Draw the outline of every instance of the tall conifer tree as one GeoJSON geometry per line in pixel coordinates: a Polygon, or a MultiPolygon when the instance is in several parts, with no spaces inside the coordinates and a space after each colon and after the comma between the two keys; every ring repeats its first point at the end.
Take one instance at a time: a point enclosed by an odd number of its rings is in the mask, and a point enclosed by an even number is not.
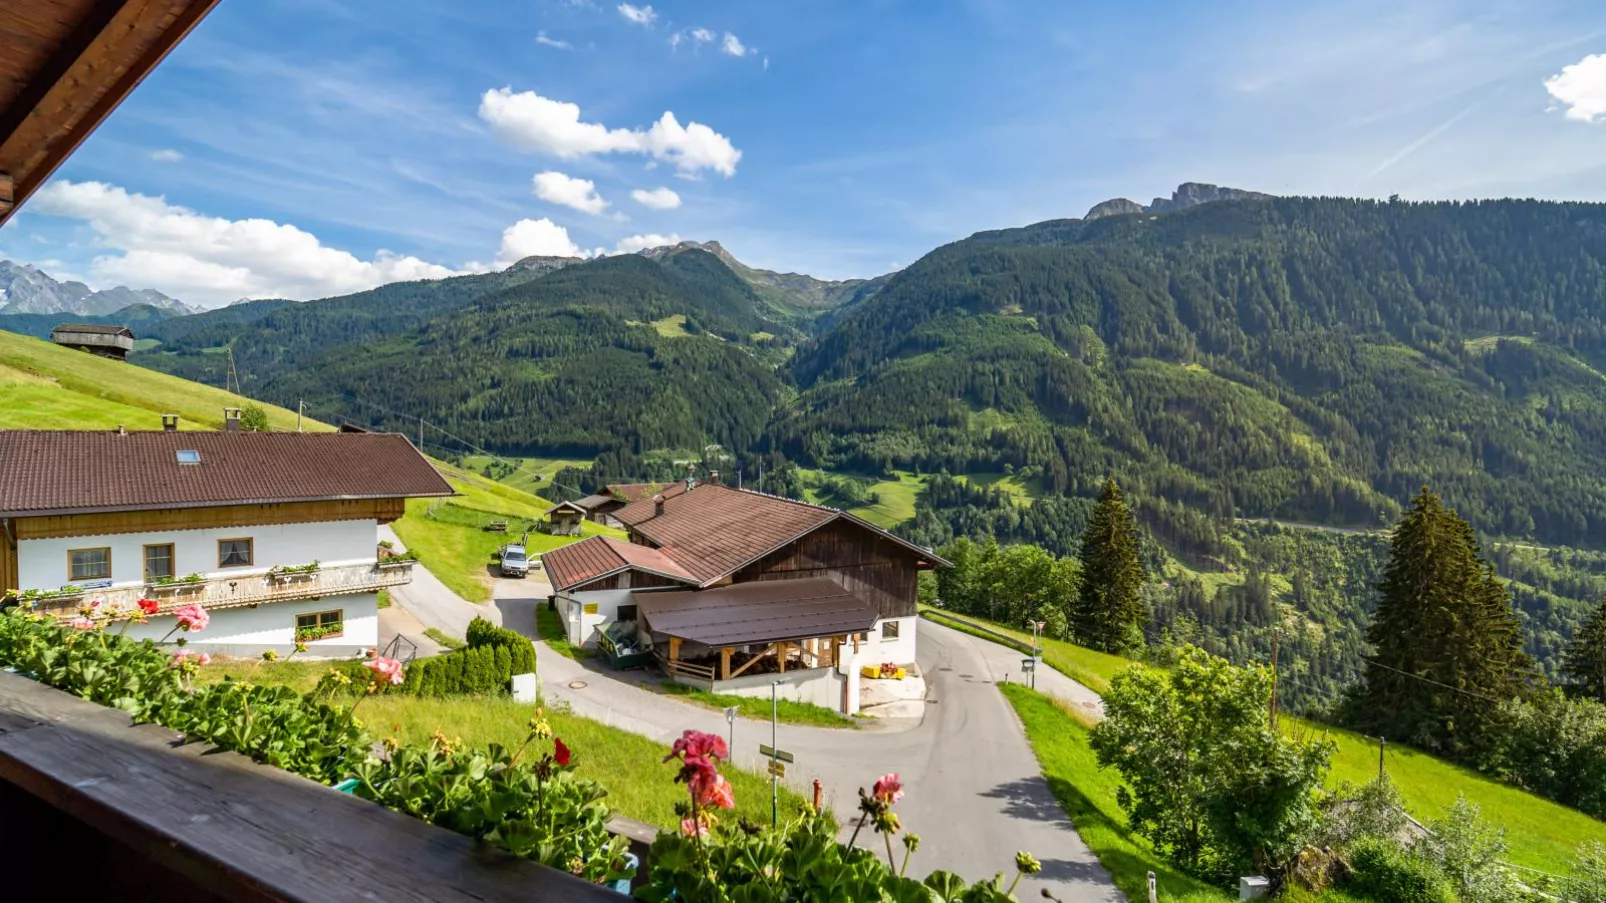
{"type": "Polygon", "coordinates": [[[1606,703],[1606,599],[1603,599],[1589,618],[1577,630],[1564,655],[1561,670],[1566,679],[1568,691],[1575,695],[1606,703]]]}
{"type": "Polygon", "coordinates": [[[1367,637],[1376,650],[1366,670],[1366,684],[1356,699],[1354,721],[1391,738],[1464,760],[1475,754],[1501,701],[1521,694],[1533,666],[1522,648],[1520,626],[1507,589],[1480,556],[1475,532],[1424,486],[1392,534],[1390,557],[1378,586],[1379,605],[1367,637]]]}
{"type": "Polygon", "coordinates": [[[1076,642],[1104,651],[1115,653],[1129,652],[1142,644],[1141,631],[1146,615],[1139,593],[1145,577],[1138,555],[1138,536],[1135,522],[1113,477],[1107,479],[1082,540],[1080,555],[1082,574],[1080,590],[1071,612],[1071,629],[1076,642]]]}

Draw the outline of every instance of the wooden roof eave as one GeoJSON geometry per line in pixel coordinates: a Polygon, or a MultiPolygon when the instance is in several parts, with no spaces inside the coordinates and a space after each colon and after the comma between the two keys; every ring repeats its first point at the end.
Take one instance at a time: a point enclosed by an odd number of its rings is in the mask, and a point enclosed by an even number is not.
{"type": "Polygon", "coordinates": [[[0,37],[0,52],[14,63],[8,78],[0,78],[0,226],[20,207],[195,26],[212,10],[218,0],[101,0],[70,5],[48,0],[10,0],[8,12],[13,28],[0,37]]]}

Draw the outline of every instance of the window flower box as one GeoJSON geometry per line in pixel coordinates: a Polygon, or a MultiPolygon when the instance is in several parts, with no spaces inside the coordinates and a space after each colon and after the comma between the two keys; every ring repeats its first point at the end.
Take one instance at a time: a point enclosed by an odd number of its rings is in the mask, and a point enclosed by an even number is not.
{"type": "Polygon", "coordinates": [[[182,577],[166,578],[161,578],[145,581],[145,588],[148,595],[161,594],[175,595],[193,592],[202,589],[205,584],[205,579],[199,573],[192,573],[182,577]]]}
{"type": "Polygon", "coordinates": [[[315,577],[320,568],[320,562],[315,560],[307,564],[291,566],[278,565],[269,569],[267,576],[270,581],[277,582],[287,582],[310,579],[315,577]]]}

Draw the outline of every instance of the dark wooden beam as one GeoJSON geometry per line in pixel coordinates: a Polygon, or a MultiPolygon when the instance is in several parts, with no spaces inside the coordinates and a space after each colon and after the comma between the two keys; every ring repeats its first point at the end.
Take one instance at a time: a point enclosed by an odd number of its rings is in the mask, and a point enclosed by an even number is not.
{"type": "Polygon", "coordinates": [[[14,205],[14,181],[9,173],[0,171],[0,214],[4,214],[10,211],[14,205]]]}

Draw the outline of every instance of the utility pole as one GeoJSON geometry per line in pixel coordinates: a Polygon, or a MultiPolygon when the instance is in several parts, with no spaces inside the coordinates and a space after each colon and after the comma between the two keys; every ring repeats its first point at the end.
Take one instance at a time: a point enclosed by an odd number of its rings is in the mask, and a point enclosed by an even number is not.
{"type": "Polygon", "coordinates": [[[1379,739],[1380,743],[1379,754],[1379,779],[1383,778],[1385,774],[1385,761],[1386,737],[1380,735],[1379,739]]]}
{"type": "MultiPolygon", "coordinates": [[[[777,724],[778,720],[778,691],[779,681],[772,681],[772,750],[778,750],[777,724]]],[[[771,775],[772,779],[772,830],[778,827],[778,770],[774,768],[774,757],[772,757],[771,775]]]]}
{"type": "Polygon", "coordinates": [[[297,422],[297,432],[303,432],[302,424],[304,405],[304,400],[298,399],[297,422]]]}
{"type": "Polygon", "coordinates": [[[1274,730],[1276,730],[1278,698],[1277,668],[1278,662],[1278,643],[1280,635],[1280,630],[1274,630],[1272,636],[1272,646],[1271,667],[1272,685],[1269,703],[1269,726],[1274,730]]]}
{"type": "Polygon", "coordinates": [[[424,446],[423,434],[424,422],[423,418],[419,415],[418,420],[418,449],[422,454],[424,446]]]}

